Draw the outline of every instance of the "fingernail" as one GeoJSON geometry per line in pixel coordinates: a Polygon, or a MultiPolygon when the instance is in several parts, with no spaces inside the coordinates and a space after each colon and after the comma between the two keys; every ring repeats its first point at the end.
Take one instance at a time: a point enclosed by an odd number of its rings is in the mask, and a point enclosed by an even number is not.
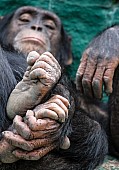
{"type": "Polygon", "coordinates": [[[65,118],[63,118],[59,119],[60,122],[63,123],[65,122],[65,118]]]}

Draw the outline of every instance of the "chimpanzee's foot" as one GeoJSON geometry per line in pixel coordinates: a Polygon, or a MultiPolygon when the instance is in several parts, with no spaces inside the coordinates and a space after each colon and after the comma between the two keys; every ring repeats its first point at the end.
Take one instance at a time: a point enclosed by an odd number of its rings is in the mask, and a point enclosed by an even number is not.
{"type": "Polygon", "coordinates": [[[43,53],[40,57],[39,54],[37,52],[33,51],[31,52],[30,52],[27,58],[27,62],[29,66],[28,66],[26,71],[23,77],[22,81],[21,81],[17,84],[15,88],[12,92],[9,98],[7,106],[7,113],[9,118],[15,118],[13,117],[17,114],[20,115],[24,115],[28,109],[32,109],[33,108],[40,103],[42,99],[52,88],[57,82],[59,79],[61,75],[61,68],[59,64],[56,59],[55,59],[51,53],[47,52],[43,53]]]}

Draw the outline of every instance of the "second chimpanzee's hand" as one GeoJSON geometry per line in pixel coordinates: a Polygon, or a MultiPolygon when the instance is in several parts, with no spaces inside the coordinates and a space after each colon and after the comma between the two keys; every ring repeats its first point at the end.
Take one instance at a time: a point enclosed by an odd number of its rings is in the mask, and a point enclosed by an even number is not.
{"type": "Polygon", "coordinates": [[[103,82],[105,87],[105,92],[108,94],[112,93],[112,87],[114,72],[117,67],[119,63],[119,37],[118,39],[119,33],[119,28],[113,27],[109,29],[108,29],[105,31],[91,42],[89,46],[85,51],[83,54],[80,65],[77,72],[76,77],[76,81],[77,89],[81,91],[80,92],[85,94],[86,96],[99,98],[99,100],[102,96],[102,88],[103,82]]]}

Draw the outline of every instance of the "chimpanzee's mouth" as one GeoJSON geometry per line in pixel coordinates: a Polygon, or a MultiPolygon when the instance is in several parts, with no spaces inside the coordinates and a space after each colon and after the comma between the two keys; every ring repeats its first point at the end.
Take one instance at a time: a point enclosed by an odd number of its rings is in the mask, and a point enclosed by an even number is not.
{"type": "Polygon", "coordinates": [[[36,43],[44,46],[45,44],[46,46],[45,41],[44,43],[41,39],[33,37],[27,37],[23,38],[20,40],[17,41],[25,42],[26,41],[36,43]]]}

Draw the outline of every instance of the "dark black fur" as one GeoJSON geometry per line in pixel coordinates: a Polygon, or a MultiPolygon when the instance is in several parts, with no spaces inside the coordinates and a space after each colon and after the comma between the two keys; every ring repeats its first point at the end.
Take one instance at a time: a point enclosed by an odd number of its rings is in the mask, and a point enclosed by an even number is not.
{"type": "Polygon", "coordinates": [[[113,88],[113,92],[110,97],[109,100],[109,106],[110,122],[110,145],[109,150],[110,148],[110,153],[113,154],[119,158],[119,129],[118,131],[119,127],[119,66],[118,66],[115,72],[114,79],[113,88]]]}
{"type": "MultiPolygon", "coordinates": [[[[53,151],[41,159],[37,161],[23,161],[21,160],[15,163],[11,164],[0,164],[0,170],[8,170],[6,169],[15,170],[27,169],[30,170],[66,170],[64,169],[73,170],[92,170],[104,160],[104,158],[108,151],[107,137],[102,125],[98,123],[98,120],[95,115],[96,113],[86,113],[82,110],[78,110],[77,103],[74,96],[79,96],[75,90],[75,86],[71,84],[68,77],[63,74],[57,85],[55,87],[51,92],[51,94],[59,94],[69,99],[70,103],[71,103],[71,107],[69,111],[69,117],[67,121],[62,125],[59,136],[61,143],[66,134],[70,138],[71,144],[70,148],[68,150],[64,150],[58,149],[53,151]],[[73,112],[75,108],[75,113],[73,112]]],[[[4,44],[0,50],[0,109],[0,125],[1,131],[7,129],[11,122],[8,119],[6,115],[6,106],[9,95],[14,88],[17,83],[21,80],[27,66],[26,61],[22,54],[19,54],[16,52],[8,45],[3,49],[4,44]]],[[[68,38],[62,28],[62,38],[61,47],[60,60],[64,56],[68,57],[70,50],[69,42],[68,38]]],[[[11,15],[4,18],[4,20],[0,22],[0,40],[5,42],[7,37],[3,37],[3,32],[6,32],[6,29],[9,30],[9,26],[11,15]]],[[[48,98],[51,96],[47,96],[48,98]]]]}

